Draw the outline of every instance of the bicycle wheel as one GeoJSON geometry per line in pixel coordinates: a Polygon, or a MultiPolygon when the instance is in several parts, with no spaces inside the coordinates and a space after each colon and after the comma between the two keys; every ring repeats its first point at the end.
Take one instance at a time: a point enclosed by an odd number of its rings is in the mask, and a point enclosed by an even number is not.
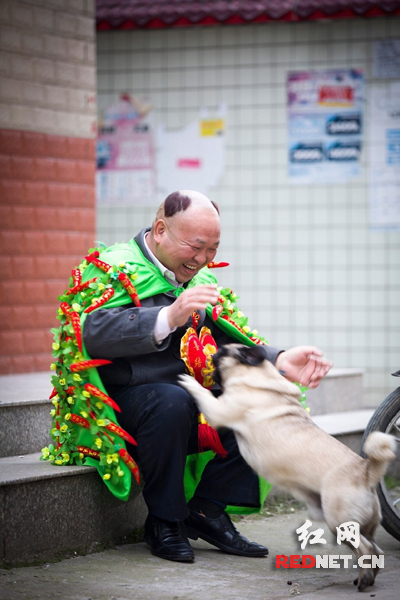
{"type": "MultiPolygon", "coordinates": [[[[387,473],[378,485],[377,490],[382,512],[382,525],[388,533],[400,541],[400,443],[396,446],[396,460],[389,465],[387,473]]],[[[387,397],[377,409],[371,418],[368,424],[363,437],[361,446],[362,450],[362,456],[366,456],[363,450],[367,436],[374,431],[381,431],[392,435],[400,442],[400,388],[397,388],[387,397]]]]}

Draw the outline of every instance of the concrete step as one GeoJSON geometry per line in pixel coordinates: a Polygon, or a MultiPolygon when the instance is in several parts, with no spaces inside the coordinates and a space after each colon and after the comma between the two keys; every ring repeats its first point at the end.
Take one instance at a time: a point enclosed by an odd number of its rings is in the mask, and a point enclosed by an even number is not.
{"type": "Polygon", "coordinates": [[[37,452],[50,443],[49,431],[51,424],[50,410],[52,402],[48,399],[52,389],[50,378],[50,373],[46,372],[17,375],[0,376],[0,457],[37,452]]]}
{"type": "Polygon", "coordinates": [[[311,410],[311,415],[317,415],[330,413],[334,411],[336,412],[360,410],[365,408],[363,401],[363,370],[355,368],[332,368],[330,372],[325,376],[318,387],[314,389],[310,389],[306,391],[307,403],[311,410]]]}
{"type": "Polygon", "coordinates": [[[147,511],[140,489],[133,483],[130,499],[126,502],[116,499],[103,483],[95,468],[74,466],[56,467],[45,461],[39,461],[40,453],[0,458],[0,565],[4,567],[43,563],[78,554],[85,554],[121,543],[137,541],[138,532],[143,526],[147,511]]]}
{"type": "Polygon", "coordinates": [[[366,427],[375,410],[376,409],[361,409],[359,410],[338,412],[312,416],[313,422],[327,433],[333,436],[358,454],[360,453],[362,437],[366,427]]]}

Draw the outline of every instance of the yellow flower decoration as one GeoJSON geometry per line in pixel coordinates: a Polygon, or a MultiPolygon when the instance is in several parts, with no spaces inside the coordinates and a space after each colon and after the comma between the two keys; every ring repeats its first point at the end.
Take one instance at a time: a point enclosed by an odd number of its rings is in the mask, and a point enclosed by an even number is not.
{"type": "Polygon", "coordinates": [[[81,416],[85,418],[88,418],[89,415],[88,414],[86,411],[82,410],[83,411],[80,411],[81,416]]]}
{"type": "Polygon", "coordinates": [[[50,370],[54,370],[56,369],[56,365],[55,363],[51,363],[50,366],[50,370]]]}
{"type": "Polygon", "coordinates": [[[95,445],[100,449],[102,447],[103,443],[101,439],[97,437],[95,440],[95,445]]]}
{"type": "Polygon", "coordinates": [[[62,377],[59,381],[60,385],[63,386],[66,384],[66,380],[63,378],[62,377]]]}
{"type": "Polygon", "coordinates": [[[105,285],[101,283],[98,284],[98,289],[101,291],[105,289],[105,285]]]}
{"type": "Polygon", "coordinates": [[[62,465],[63,463],[63,461],[59,459],[55,460],[55,463],[58,465],[62,465]]]}
{"type": "Polygon", "coordinates": [[[58,351],[60,347],[59,343],[55,342],[52,345],[53,350],[57,351],[57,349],[58,351]]]}
{"type": "Polygon", "coordinates": [[[84,454],[83,453],[79,453],[79,458],[82,459],[84,458],[84,454]]]}
{"type": "Polygon", "coordinates": [[[77,303],[73,303],[72,306],[73,311],[78,312],[80,312],[82,309],[81,305],[80,305],[77,303]]]}
{"type": "Polygon", "coordinates": [[[103,407],[103,403],[99,402],[96,402],[95,405],[100,411],[103,407]]]}
{"type": "Polygon", "coordinates": [[[75,373],[73,376],[73,380],[77,382],[81,382],[82,380],[79,374],[75,373]]]}
{"type": "Polygon", "coordinates": [[[70,420],[71,418],[71,413],[67,413],[64,418],[66,421],[70,420]]]}
{"type": "Polygon", "coordinates": [[[74,404],[74,400],[72,396],[68,396],[70,397],[67,397],[67,400],[68,404],[72,404],[70,405],[74,404]]]}
{"type": "Polygon", "coordinates": [[[124,473],[120,468],[117,472],[118,476],[121,477],[125,474],[124,473]]]}
{"type": "Polygon", "coordinates": [[[87,398],[90,398],[90,394],[89,392],[85,390],[85,391],[82,392],[82,395],[87,398]]]}
{"type": "Polygon", "coordinates": [[[107,473],[103,476],[104,481],[105,480],[109,480],[111,478],[111,474],[107,473]]]}
{"type": "Polygon", "coordinates": [[[41,451],[44,458],[48,458],[50,454],[50,452],[48,448],[46,447],[41,450],[41,451]]]}
{"type": "Polygon", "coordinates": [[[65,424],[61,426],[60,429],[61,432],[64,433],[68,430],[68,425],[65,424]]]}

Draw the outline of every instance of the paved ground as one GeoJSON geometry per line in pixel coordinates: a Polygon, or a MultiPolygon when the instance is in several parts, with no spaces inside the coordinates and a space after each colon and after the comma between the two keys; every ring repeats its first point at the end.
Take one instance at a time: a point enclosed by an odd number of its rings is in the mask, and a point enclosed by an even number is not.
{"type": "MultiPolygon", "coordinates": [[[[161,560],[151,555],[144,543],[116,547],[107,551],[82,557],[76,557],[56,563],[35,567],[0,570],[0,600],[224,600],[278,600],[300,596],[305,600],[341,600],[359,597],[357,589],[352,583],[356,573],[351,563],[347,569],[275,569],[276,554],[350,554],[349,550],[338,546],[325,526],[326,545],[309,545],[302,551],[294,531],[303,524],[307,516],[306,510],[296,510],[290,514],[270,517],[249,517],[236,524],[245,537],[267,545],[270,551],[269,557],[261,559],[247,559],[224,554],[202,541],[192,542],[196,557],[195,563],[188,565],[161,560]]],[[[400,543],[379,528],[377,542],[385,552],[385,566],[378,575],[375,586],[362,593],[364,598],[373,597],[377,600],[398,600],[400,596],[400,543]]],[[[315,523],[312,529],[323,526],[315,523]]]]}

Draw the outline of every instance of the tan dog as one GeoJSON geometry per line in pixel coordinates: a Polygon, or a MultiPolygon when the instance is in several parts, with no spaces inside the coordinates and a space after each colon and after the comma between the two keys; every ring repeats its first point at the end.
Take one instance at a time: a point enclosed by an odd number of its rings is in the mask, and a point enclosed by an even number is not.
{"type": "MultiPolygon", "coordinates": [[[[223,394],[217,398],[188,375],[181,375],[180,383],[195,400],[199,408],[213,427],[227,426],[235,432],[240,452],[248,464],[260,475],[307,503],[311,518],[325,520],[334,535],[341,524],[354,521],[360,524],[360,543],[357,549],[352,548],[357,556],[384,554],[372,539],[381,518],[380,508],[375,487],[384,475],[388,462],[395,459],[394,451],[395,443],[391,436],[375,431],[368,438],[364,447],[369,459],[364,459],[316,426],[305,409],[299,403],[300,392],[298,387],[283,377],[266,358],[261,347],[248,347],[232,343],[222,348],[213,358],[215,370],[213,378],[221,383],[223,394]]],[[[373,584],[379,568],[360,568],[356,582],[360,591],[373,584]]]]}

